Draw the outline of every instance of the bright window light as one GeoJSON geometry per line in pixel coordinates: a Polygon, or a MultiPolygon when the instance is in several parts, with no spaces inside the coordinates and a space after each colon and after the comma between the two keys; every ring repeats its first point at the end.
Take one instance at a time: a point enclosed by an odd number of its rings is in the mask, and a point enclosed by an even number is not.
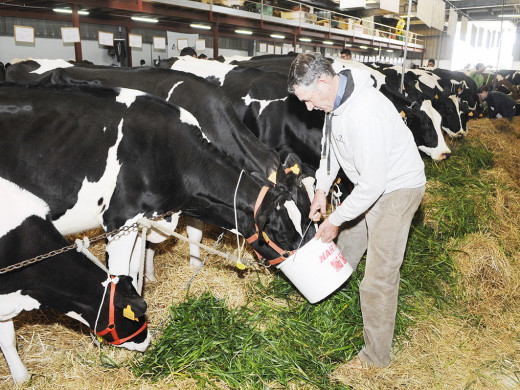
{"type": "Polygon", "coordinates": [[[329,45],[333,45],[333,42],[331,41],[323,41],[323,43],[329,45]]]}
{"type": "Polygon", "coordinates": [[[299,38],[299,41],[307,42],[311,42],[313,41],[309,38],[299,38]]]}
{"type": "Polygon", "coordinates": [[[253,33],[252,31],[246,30],[242,30],[238,29],[240,30],[235,30],[235,33],[239,34],[248,35],[252,35],[253,33]]]}
{"type": "Polygon", "coordinates": [[[133,16],[130,18],[135,21],[145,22],[152,23],[158,23],[158,19],[153,18],[149,18],[133,16]]]}
{"type": "Polygon", "coordinates": [[[198,24],[190,24],[190,27],[200,29],[210,30],[211,28],[211,26],[198,24]]]}
{"type": "MultiPolygon", "coordinates": [[[[73,12],[71,9],[55,8],[54,7],[53,11],[59,13],[73,14],[71,13],[73,12]]],[[[89,12],[85,10],[80,10],[79,9],[78,14],[83,15],[89,15],[89,12]]]]}
{"type": "Polygon", "coordinates": [[[284,35],[276,34],[271,34],[270,36],[273,38],[281,39],[285,39],[285,36],[284,35]]]}

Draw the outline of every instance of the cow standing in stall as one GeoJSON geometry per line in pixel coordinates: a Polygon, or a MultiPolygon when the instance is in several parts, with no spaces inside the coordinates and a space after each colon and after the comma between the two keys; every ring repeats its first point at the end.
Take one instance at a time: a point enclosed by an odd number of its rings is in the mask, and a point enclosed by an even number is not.
{"type": "MultiPolygon", "coordinates": [[[[135,224],[139,219],[177,210],[173,223],[177,221],[180,212],[227,229],[235,229],[248,239],[255,251],[264,259],[281,261],[302,242],[302,231],[309,223],[300,216],[308,211],[297,207],[288,190],[263,187],[216,149],[204,138],[197,121],[189,112],[155,97],[134,90],[95,88],[46,88],[35,86],[3,86],[0,90],[0,146],[0,175],[37,195],[49,204],[54,224],[63,235],[102,226],[108,231],[135,224]]],[[[139,271],[139,239],[135,230],[125,235],[107,240],[107,257],[111,274],[132,276],[136,282],[139,271]]],[[[312,226],[303,239],[303,243],[313,237],[315,231],[312,226]]],[[[165,239],[151,234],[147,238],[152,241],[165,239]]]]}
{"type": "MultiPolygon", "coordinates": [[[[296,174],[297,170],[288,168],[302,165],[294,153],[286,155],[282,165],[277,153],[260,142],[241,121],[237,116],[227,95],[216,85],[189,73],[157,68],[119,68],[99,66],[73,66],[64,60],[45,60],[37,59],[16,64],[8,71],[8,80],[16,82],[34,82],[61,85],[95,85],[130,88],[158,96],[191,112],[200,125],[202,133],[213,145],[246,171],[262,185],[282,187],[291,191],[291,197],[296,203],[305,207],[310,204],[309,194],[313,193],[312,183],[314,179],[300,174],[296,174]]],[[[187,229],[190,239],[200,242],[202,235],[200,222],[191,218],[187,218],[187,229]]],[[[200,248],[194,244],[190,244],[191,264],[200,266],[200,248]]],[[[147,278],[153,279],[152,261],[153,257],[152,245],[147,251],[147,278]]]]}
{"type": "MultiPolygon", "coordinates": [[[[0,346],[10,369],[14,382],[18,384],[30,380],[30,375],[17,353],[13,320],[21,311],[39,309],[55,309],[88,326],[92,332],[111,344],[132,350],[143,351],[147,348],[150,339],[145,318],[146,303],[137,293],[131,283],[131,278],[127,276],[110,277],[107,273],[84,255],[72,250],[33,264],[0,274],[0,346]]],[[[0,177],[0,268],[5,269],[22,261],[66,247],[71,244],[56,230],[50,219],[49,208],[45,202],[11,182],[0,177]]]]}

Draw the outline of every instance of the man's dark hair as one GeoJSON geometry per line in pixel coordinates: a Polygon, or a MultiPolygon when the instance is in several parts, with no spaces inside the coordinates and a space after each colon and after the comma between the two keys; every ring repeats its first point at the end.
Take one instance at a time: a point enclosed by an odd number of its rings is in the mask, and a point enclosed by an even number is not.
{"type": "Polygon", "coordinates": [[[198,58],[201,59],[207,59],[207,54],[206,56],[203,52],[202,54],[200,54],[198,58]]]}
{"type": "Polygon", "coordinates": [[[480,86],[477,90],[477,94],[479,94],[483,92],[489,92],[490,89],[489,86],[485,85],[480,86]]]}
{"type": "Polygon", "coordinates": [[[197,57],[197,53],[196,52],[193,48],[189,47],[186,47],[182,49],[180,53],[180,56],[188,56],[197,57]]]}
{"type": "Polygon", "coordinates": [[[351,50],[349,49],[344,48],[346,49],[341,50],[340,54],[345,54],[349,56],[351,56],[351,50]]]}
{"type": "Polygon", "coordinates": [[[145,60],[143,59],[140,60],[140,65],[145,65],[145,60]]]}
{"type": "Polygon", "coordinates": [[[428,62],[429,64],[431,62],[435,67],[435,59],[429,59],[428,62]]]}
{"type": "Polygon", "coordinates": [[[308,87],[320,78],[324,74],[332,77],[336,74],[330,62],[319,53],[315,52],[311,52],[307,53],[302,53],[297,56],[291,64],[288,76],[288,92],[293,93],[296,86],[308,87]]]}

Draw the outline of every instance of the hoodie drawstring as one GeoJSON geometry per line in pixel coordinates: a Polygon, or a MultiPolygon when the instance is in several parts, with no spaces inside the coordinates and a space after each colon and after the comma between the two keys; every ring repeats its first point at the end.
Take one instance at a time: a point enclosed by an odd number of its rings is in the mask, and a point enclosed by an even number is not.
{"type": "Polygon", "coordinates": [[[332,123],[332,117],[333,115],[334,114],[330,113],[326,115],[325,134],[325,138],[322,149],[322,158],[327,158],[327,174],[330,175],[330,147],[331,143],[332,123]]]}

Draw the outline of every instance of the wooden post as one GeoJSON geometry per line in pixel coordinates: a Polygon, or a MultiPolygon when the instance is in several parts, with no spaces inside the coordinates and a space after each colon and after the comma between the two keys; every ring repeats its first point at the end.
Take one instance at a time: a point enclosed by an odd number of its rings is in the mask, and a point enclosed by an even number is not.
{"type": "Polygon", "coordinates": [[[217,58],[218,56],[218,24],[219,23],[215,22],[213,24],[213,58],[217,58]]]}
{"type": "Polygon", "coordinates": [[[128,67],[132,67],[132,49],[129,45],[129,34],[131,30],[132,29],[128,26],[125,27],[126,31],[126,38],[127,56],[127,65],[128,67]]]}
{"type": "MultiPolygon", "coordinates": [[[[80,42],[76,42],[74,43],[75,53],[75,58],[76,62],[81,61],[82,61],[82,51],[81,40],[80,42]]],[[[78,30],[80,27],[78,9],[78,5],[74,3],[73,10],[73,27],[78,27],[78,30]]]]}

